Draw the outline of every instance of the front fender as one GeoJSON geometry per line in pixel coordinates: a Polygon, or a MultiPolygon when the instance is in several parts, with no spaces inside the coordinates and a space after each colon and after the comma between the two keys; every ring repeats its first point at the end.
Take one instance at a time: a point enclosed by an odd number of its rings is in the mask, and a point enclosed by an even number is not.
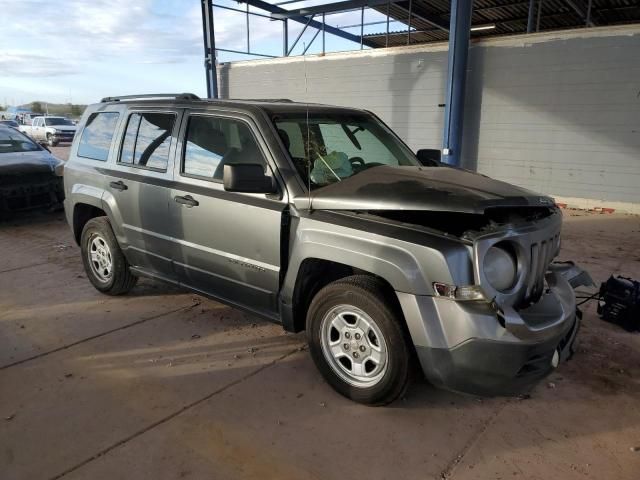
{"type": "Polygon", "coordinates": [[[380,276],[389,282],[396,291],[410,291],[414,289],[425,290],[429,288],[426,283],[417,260],[411,253],[398,247],[371,239],[356,238],[336,232],[330,232],[318,230],[304,230],[298,237],[293,252],[288,275],[298,271],[301,263],[308,258],[314,258],[331,261],[347,265],[380,276]]]}
{"type": "Polygon", "coordinates": [[[454,283],[462,277],[469,278],[471,274],[471,265],[468,251],[451,241],[426,236],[417,243],[378,233],[374,224],[368,224],[366,229],[301,218],[299,222],[294,223],[290,244],[289,263],[282,290],[282,298],[287,304],[291,301],[302,263],[309,258],[331,261],[358,269],[380,277],[387,281],[395,291],[420,295],[433,295],[432,281],[438,281],[454,283]]]}

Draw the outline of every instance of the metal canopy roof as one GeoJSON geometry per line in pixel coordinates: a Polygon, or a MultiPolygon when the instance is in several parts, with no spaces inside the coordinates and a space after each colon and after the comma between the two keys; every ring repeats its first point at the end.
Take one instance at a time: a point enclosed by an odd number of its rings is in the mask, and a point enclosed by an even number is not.
{"type": "MultiPolygon", "coordinates": [[[[620,25],[640,22],[640,0],[539,0],[532,2],[528,0],[474,0],[472,20],[472,37],[483,37],[516,34],[527,32],[530,5],[534,3],[533,22],[533,31],[548,31],[593,26],[620,25]],[[473,30],[478,27],[487,27],[487,30],[473,30]]],[[[442,41],[447,40],[448,32],[434,26],[433,22],[443,25],[449,25],[451,4],[449,0],[409,0],[385,5],[379,5],[370,7],[385,15],[389,12],[389,16],[393,19],[408,24],[409,20],[409,10],[411,10],[411,34],[407,36],[407,30],[397,30],[390,32],[387,39],[386,29],[378,33],[365,35],[366,44],[377,47],[394,46],[442,41]]]]}

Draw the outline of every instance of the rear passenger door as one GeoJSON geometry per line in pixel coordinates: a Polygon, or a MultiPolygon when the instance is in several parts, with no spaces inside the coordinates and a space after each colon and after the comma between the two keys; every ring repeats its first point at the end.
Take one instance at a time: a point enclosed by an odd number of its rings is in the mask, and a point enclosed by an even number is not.
{"type": "Polygon", "coordinates": [[[129,261],[134,267],[169,280],[175,280],[172,267],[172,243],[170,239],[171,231],[168,206],[170,186],[173,174],[172,160],[175,149],[181,110],[164,110],[160,111],[145,110],[129,111],[121,135],[120,147],[115,165],[108,173],[106,189],[117,206],[123,231],[126,238],[126,244],[122,246],[129,261]]]}
{"type": "Polygon", "coordinates": [[[175,244],[174,257],[174,268],[183,284],[232,304],[240,305],[266,316],[276,318],[280,267],[280,238],[282,213],[286,205],[285,190],[281,188],[282,195],[249,194],[225,192],[222,181],[224,165],[230,163],[259,163],[268,175],[273,175],[273,167],[268,165],[268,154],[265,144],[250,119],[241,115],[200,113],[185,113],[174,173],[175,184],[171,191],[169,206],[175,244]]]}

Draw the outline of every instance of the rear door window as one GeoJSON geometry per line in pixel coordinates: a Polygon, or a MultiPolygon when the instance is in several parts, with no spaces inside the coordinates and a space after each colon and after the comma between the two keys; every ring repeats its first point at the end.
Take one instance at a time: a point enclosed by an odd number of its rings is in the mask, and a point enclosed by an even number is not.
{"type": "Polygon", "coordinates": [[[168,163],[170,149],[173,139],[173,131],[176,115],[172,113],[165,113],[145,112],[132,114],[129,118],[121,150],[120,163],[161,171],[166,171],[168,163]]]}
{"type": "Polygon", "coordinates": [[[87,120],[79,143],[77,156],[83,157],[101,161],[106,161],[109,153],[119,115],[117,112],[102,112],[91,114],[87,120]]]}

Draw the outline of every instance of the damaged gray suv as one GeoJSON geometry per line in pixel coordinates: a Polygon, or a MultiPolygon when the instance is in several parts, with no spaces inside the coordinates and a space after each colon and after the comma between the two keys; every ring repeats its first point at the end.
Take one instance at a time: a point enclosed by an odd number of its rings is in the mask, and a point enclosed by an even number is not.
{"type": "Polygon", "coordinates": [[[403,394],[417,365],[431,383],[453,390],[486,394],[512,393],[532,384],[569,356],[580,323],[573,288],[586,277],[574,265],[552,263],[560,247],[561,213],[550,198],[481,175],[420,159],[376,115],[360,110],[276,100],[202,100],[191,94],[107,98],[85,110],[64,171],[66,216],[81,250],[88,278],[99,291],[115,296],[130,291],[140,275],[163,280],[279,323],[290,332],[306,331],[311,355],[322,375],[341,394],[365,404],[387,404],[403,394]]]}

